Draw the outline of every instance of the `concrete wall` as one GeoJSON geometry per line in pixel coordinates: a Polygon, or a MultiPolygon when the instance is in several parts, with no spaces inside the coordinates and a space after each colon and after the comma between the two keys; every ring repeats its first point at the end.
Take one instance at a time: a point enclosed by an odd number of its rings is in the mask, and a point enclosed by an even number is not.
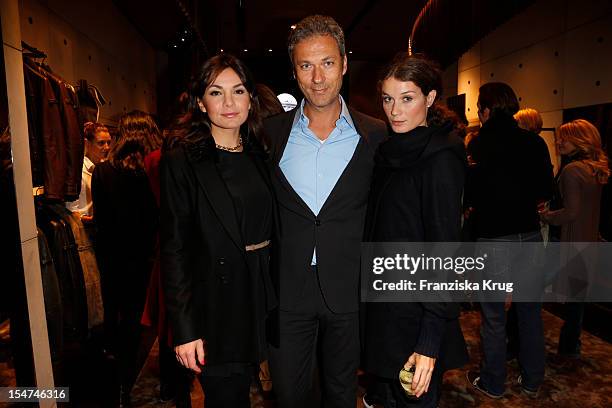
{"type": "MultiPolygon", "coordinates": [[[[466,93],[466,115],[471,125],[478,125],[477,106],[478,89],[484,83],[496,81],[506,82],[514,88],[522,108],[530,107],[537,109],[542,115],[545,127],[553,128],[562,124],[562,114],[564,109],[612,102],[612,3],[608,1],[592,0],[540,0],[492,32],[466,52],[458,61],[457,94],[466,93]]],[[[554,152],[553,132],[546,131],[541,134],[549,145],[549,149],[554,152]]]]}
{"type": "Polygon", "coordinates": [[[135,109],[156,113],[156,55],[154,50],[113,4],[111,0],[84,1],[64,0],[21,0],[20,7],[22,37],[24,41],[46,53],[48,57],[46,63],[59,75],[69,82],[75,85],[79,79],[85,79],[99,88],[108,103],[101,108],[100,117],[102,122],[114,124],[122,113],[135,109]]]}
{"type": "Polygon", "coordinates": [[[521,107],[533,107],[542,113],[545,127],[554,127],[561,124],[563,109],[612,102],[612,2],[596,0],[568,0],[564,1],[541,0],[495,30],[465,53],[458,62],[458,93],[466,93],[466,115],[471,124],[478,122],[476,102],[480,85],[494,81],[506,82],[511,85],[520,99],[521,107]]]}

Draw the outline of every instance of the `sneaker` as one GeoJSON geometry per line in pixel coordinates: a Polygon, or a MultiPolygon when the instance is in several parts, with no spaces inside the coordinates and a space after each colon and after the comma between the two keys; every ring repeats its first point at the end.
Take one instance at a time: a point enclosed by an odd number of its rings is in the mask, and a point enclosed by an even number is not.
{"type": "Polygon", "coordinates": [[[375,407],[374,403],[369,403],[367,398],[367,394],[364,394],[363,398],[362,396],[362,400],[364,408],[375,408],[375,407]]]}
{"type": "Polygon", "coordinates": [[[537,398],[538,394],[539,388],[533,389],[528,388],[523,385],[522,375],[519,375],[517,379],[517,383],[521,386],[522,391],[530,398],[534,399],[537,398]]]}
{"type": "Polygon", "coordinates": [[[467,371],[466,374],[467,381],[477,390],[489,397],[493,399],[499,399],[503,397],[503,394],[493,394],[487,390],[482,386],[480,376],[478,372],[471,371],[467,371]]]}

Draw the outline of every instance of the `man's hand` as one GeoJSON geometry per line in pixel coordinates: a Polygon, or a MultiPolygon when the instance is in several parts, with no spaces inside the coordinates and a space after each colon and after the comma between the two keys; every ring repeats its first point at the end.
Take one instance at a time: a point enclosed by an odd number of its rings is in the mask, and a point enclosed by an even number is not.
{"type": "Polygon", "coordinates": [[[411,387],[417,397],[420,397],[427,392],[431,379],[436,359],[422,355],[414,352],[403,366],[407,371],[410,367],[415,366],[415,371],[412,382],[411,387]]]}
{"type": "Polygon", "coordinates": [[[201,370],[197,363],[204,366],[205,360],[204,340],[198,339],[191,342],[174,347],[177,359],[181,364],[199,374],[201,370]]]}

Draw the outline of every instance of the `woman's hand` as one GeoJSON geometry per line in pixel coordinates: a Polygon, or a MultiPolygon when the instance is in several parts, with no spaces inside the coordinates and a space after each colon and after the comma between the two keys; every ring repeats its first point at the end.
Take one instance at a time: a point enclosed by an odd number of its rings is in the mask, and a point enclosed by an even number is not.
{"type": "Polygon", "coordinates": [[[410,367],[415,366],[415,371],[412,382],[411,387],[417,397],[420,397],[427,392],[431,379],[436,359],[419,354],[415,352],[412,354],[404,365],[404,368],[408,370],[410,367]]]}
{"type": "Polygon", "coordinates": [[[198,339],[191,342],[174,347],[177,359],[183,366],[192,370],[196,373],[201,373],[201,370],[197,363],[204,366],[205,358],[204,342],[202,339],[198,339]]]}
{"type": "Polygon", "coordinates": [[[547,224],[549,224],[549,215],[550,211],[546,209],[542,209],[544,210],[539,210],[538,213],[541,221],[547,224]]]}

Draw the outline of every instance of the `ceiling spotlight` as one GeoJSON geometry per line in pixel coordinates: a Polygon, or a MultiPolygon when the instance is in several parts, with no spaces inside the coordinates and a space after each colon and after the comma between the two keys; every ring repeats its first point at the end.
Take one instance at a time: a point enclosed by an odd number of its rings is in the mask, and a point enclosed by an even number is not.
{"type": "Polygon", "coordinates": [[[247,52],[249,50],[245,48],[245,49],[242,50],[245,52],[247,52]]]}
{"type": "Polygon", "coordinates": [[[296,27],[296,25],[294,24],[290,26],[291,29],[295,29],[296,27]]]}
{"type": "Polygon", "coordinates": [[[272,49],[268,49],[268,52],[272,52],[273,50],[272,49]]]}
{"type": "Polygon", "coordinates": [[[352,54],[354,52],[350,51],[349,50],[349,54],[352,54]]]}
{"type": "Polygon", "coordinates": [[[224,52],[224,49],[220,49],[220,52],[224,52]]]}
{"type": "Polygon", "coordinates": [[[184,42],[186,40],[183,38],[181,38],[181,41],[184,42]]]}

